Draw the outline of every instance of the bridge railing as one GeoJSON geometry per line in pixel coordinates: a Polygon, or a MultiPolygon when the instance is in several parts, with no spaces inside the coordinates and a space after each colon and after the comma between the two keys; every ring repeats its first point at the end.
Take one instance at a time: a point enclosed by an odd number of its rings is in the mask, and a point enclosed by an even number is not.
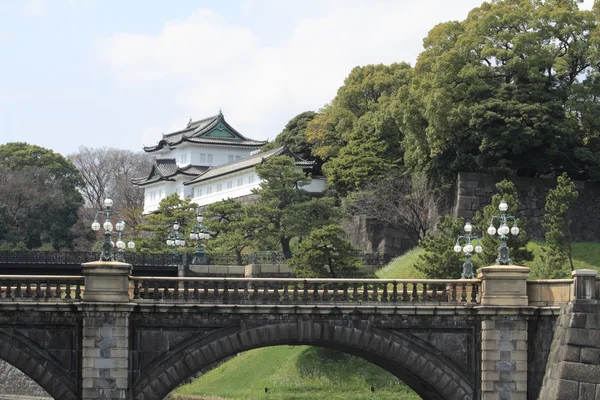
{"type": "Polygon", "coordinates": [[[0,275],[0,301],[22,301],[26,300],[37,301],[63,301],[67,302],[76,301],[81,301],[84,288],[84,276],[30,276],[0,275]]]}
{"type": "Polygon", "coordinates": [[[270,304],[361,303],[425,303],[475,305],[480,302],[480,281],[476,279],[464,280],[402,280],[356,279],[238,278],[175,278],[131,277],[133,300],[145,302],[188,302],[218,304],[270,304]]]}

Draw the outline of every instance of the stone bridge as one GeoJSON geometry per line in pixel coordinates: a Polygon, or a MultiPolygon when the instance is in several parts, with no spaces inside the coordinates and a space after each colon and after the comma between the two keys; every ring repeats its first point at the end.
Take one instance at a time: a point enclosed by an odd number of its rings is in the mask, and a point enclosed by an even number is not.
{"type": "Polygon", "coordinates": [[[595,299],[596,279],[594,274],[575,275],[573,280],[527,281],[529,269],[515,266],[495,266],[478,269],[478,278],[470,280],[436,280],[197,278],[136,277],[130,275],[131,265],[119,263],[92,262],[83,265],[83,276],[0,276],[0,358],[22,371],[41,386],[56,400],[85,399],[117,399],[160,400],[184,381],[215,362],[244,351],[265,346],[306,344],[336,349],[367,359],[403,380],[425,399],[536,399],[541,390],[557,318],[563,305],[570,304],[579,297],[595,299]]]}

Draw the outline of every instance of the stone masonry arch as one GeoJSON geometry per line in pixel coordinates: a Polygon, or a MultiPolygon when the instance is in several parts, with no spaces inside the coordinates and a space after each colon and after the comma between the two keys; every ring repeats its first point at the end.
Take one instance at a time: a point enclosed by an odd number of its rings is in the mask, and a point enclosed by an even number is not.
{"type": "Polygon", "coordinates": [[[49,352],[19,333],[14,330],[0,330],[0,358],[21,371],[42,387],[46,392],[56,400],[75,400],[79,398],[77,383],[68,375],[68,371],[57,362],[49,352]]]}
{"type": "Polygon", "coordinates": [[[413,340],[407,336],[393,331],[370,327],[365,329],[331,324],[323,321],[299,320],[280,323],[276,322],[242,328],[238,326],[222,329],[187,343],[161,356],[152,363],[152,367],[144,371],[134,384],[132,397],[137,400],[161,400],[183,381],[207,366],[226,357],[255,348],[279,345],[310,345],[331,348],[364,358],[380,366],[405,382],[423,398],[438,400],[461,400],[474,399],[476,395],[475,385],[448,359],[435,353],[427,344],[413,340]]]}

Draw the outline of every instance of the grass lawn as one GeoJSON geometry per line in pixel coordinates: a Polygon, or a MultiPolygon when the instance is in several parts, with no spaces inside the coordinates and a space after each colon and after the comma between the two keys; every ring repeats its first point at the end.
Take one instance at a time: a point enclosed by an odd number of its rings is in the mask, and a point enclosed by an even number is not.
{"type": "Polygon", "coordinates": [[[424,279],[425,277],[423,273],[414,267],[415,263],[419,260],[419,256],[425,252],[421,247],[417,247],[396,258],[388,265],[376,271],[377,278],[388,279],[424,279]]]}
{"type": "Polygon", "coordinates": [[[172,398],[177,400],[206,399],[283,399],[290,400],[353,399],[357,400],[368,399],[400,399],[415,400],[420,398],[402,382],[376,365],[354,356],[332,350],[306,346],[277,346],[252,350],[239,355],[200,377],[190,384],[178,388],[171,394],[172,398]],[[375,390],[371,393],[371,384],[375,390]]]}
{"type": "MultiPolygon", "coordinates": [[[[592,242],[574,242],[572,245],[573,263],[575,269],[592,269],[600,271],[600,243],[592,242]]],[[[537,241],[528,242],[527,248],[533,252],[535,260],[526,262],[524,266],[531,268],[531,276],[536,279],[536,264],[541,262],[540,257],[543,251],[542,246],[545,242],[537,241]]],[[[568,273],[570,266],[565,269],[566,274],[563,278],[570,278],[570,274],[568,273]]]]}

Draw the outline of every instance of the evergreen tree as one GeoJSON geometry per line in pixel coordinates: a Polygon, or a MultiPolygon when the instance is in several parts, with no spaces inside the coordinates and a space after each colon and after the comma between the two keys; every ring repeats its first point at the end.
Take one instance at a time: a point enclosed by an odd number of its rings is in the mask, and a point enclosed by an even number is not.
{"type": "Polygon", "coordinates": [[[462,218],[454,219],[449,213],[438,219],[437,228],[437,232],[429,232],[420,243],[425,252],[415,266],[416,269],[424,273],[427,279],[456,279],[460,277],[465,256],[461,253],[456,253],[453,249],[456,243],[457,237],[464,234],[464,221],[462,218]]]}
{"type": "Polygon", "coordinates": [[[78,218],[78,211],[83,204],[83,198],[80,193],[83,183],[79,172],[71,162],[59,154],[39,146],[19,142],[0,145],[0,207],[5,225],[5,237],[0,244],[9,247],[22,245],[28,249],[38,248],[49,244],[55,249],[71,248],[76,237],[72,229],[78,218]]]}
{"type": "MultiPolygon", "coordinates": [[[[160,201],[158,209],[153,213],[147,216],[145,223],[139,224],[136,228],[134,240],[136,244],[136,251],[162,253],[170,251],[166,243],[169,232],[173,229],[173,224],[177,221],[180,225],[179,231],[184,235],[185,243],[189,242],[188,236],[192,228],[196,222],[198,205],[192,202],[190,198],[182,199],[176,194],[171,194],[160,201]]],[[[191,246],[186,251],[192,251],[191,246]]]]}
{"type": "Polygon", "coordinates": [[[237,259],[238,265],[242,265],[242,256],[244,251],[253,246],[256,239],[256,231],[268,221],[262,218],[252,217],[248,215],[248,207],[236,200],[232,199],[228,199],[208,205],[205,209],[203,215],[205,217],[204,222],[212,237],[206,243],[206,248],[209,253],[217,253],[228,254],[233,253],[237,259]]]}
{"type": "Polygon", "coordinates": [[[571,243],[572,239],[570,229],[571,221],[569,215],[572,206],[578,196],[578,192],[575,189],[575,185],[565,172],[557,178],[557,185],[555,189],[550,190],[546,199],[545,209],[546,213],[542,222],[542,226],[546,229],[545,237],[546,241],[546,247],[542,256],[542,264],[536,273],[539,277],[547,279],[564,277],[566,274],[564,267],[568,259],[571,271],[574,270],[571,248],[571,243]]]}
{"type": "Polygon", "coordinates": [[[277,240],[285,257],[289,259],[292,255],[290,243],[293,238],[299,238],[307,236],[313,230],[336,221],[339,216],[339,212],[332,198],[312,198],[307,191],[301,188],[311,182],[311,178],[303,173],[296,171],[294,160],[286,156],[277,156],[269,158],[255,168],[261,180],[260,187],[252,192],[260,197],[256,203],[248,206],[247,217],[266,221],[256,232],[267,241],[269,237],[277,240]]]}
{"type": "Polygon", "coordinates": [[[261,151],[271,150],[285,145],[289,148],[291,152],[304,159],[309,160],[313,160],[316,158],[311,151],[312,145],[307,141],[305,132],[308,124],[314,119],[317,114],[312,111],[306,111],[296,116],[290,120],[280,134],[278,134],[274,141],[267,144],[261,148],[261,151]]]}
{"type": "Polygon", "coordinates": [[[338,278],[343,278],[356,276],[361,267],[361,262],[354,256],[358,249],[350,244],[350,242],[342,237],[344,231],[339,225],[327,225],[313,231],[300,243],[298,252],[289,260],[289,264],[297,277],[338,278]]]}

